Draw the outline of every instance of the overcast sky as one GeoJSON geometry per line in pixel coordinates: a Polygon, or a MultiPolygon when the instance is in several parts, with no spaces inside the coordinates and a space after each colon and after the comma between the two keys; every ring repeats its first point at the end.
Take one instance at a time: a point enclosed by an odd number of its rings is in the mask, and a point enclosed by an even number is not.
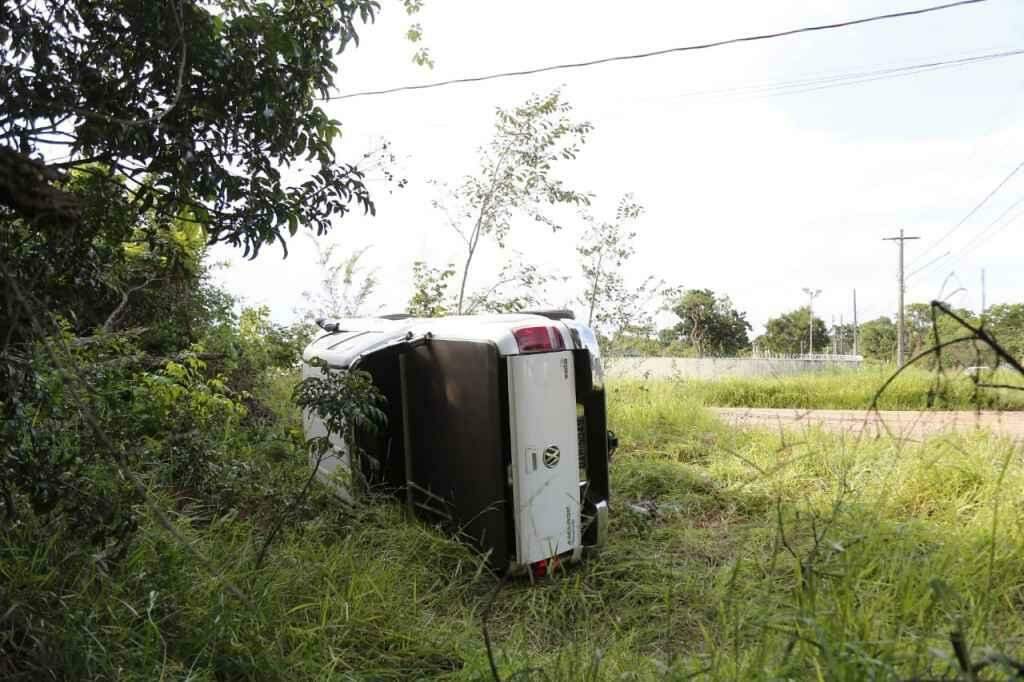
{"type": "MultiPolygon", "coordinates": [[[[951,235],[940,240],[1024,159],[1024,56],[793,94],[753,91],[748,87],[1024,48],[1024,2],[992,0],[984,4],[850,28],[528,77],[332,102],[325,109],[344,124],[340,159],[353,159],[385,138],[400,159],[395,171],[410,181],[403,190],[375,181],[376,217],[346,216],[327,238],[348,252],[369,245],[365,259],[383,281],[376,302],[384,312],[401,311],[411,292],[411,263],[419,259],[438,265],[458,260],[460,242],[430,202],[438,195],[429,180],[454,182],[477,168],[476,149],[489,140],[495,106],[513,106],[532,94],[560,86],[580,117],[596,127],[580,159],[560,169],[568,183],[595,194],[594,213],[609,216],[622,193],[630,192],[648,209],[638,224],[632,281],[651,275],[688,288],[708,288],[729,295],[759,331],[768,318],[806,303],[803,287],[822,289],[814,309],[826,320],[852,317],[852,290],[857,289],[860,321],[895,313],[897,246],[881,239],[905,231],[922,239],[907,244],[908,273],[948,251],[952,254],[908,280],[907,301],[926,301],[962,288],[950,301],[976,310],[981,300],[981,268],[987,271],[987,304],[1024,300],[1023,239],[1015,208],[993,223],[1024,194],[1024,170],[951,235]]],[[[360,46],[340,58],[339,92],[352,92],[630,53],[837,21],[937,4],[937,0],[718,0],[714,2],[429,0],[418,18],[437,66],[431,71],[411,63],[413,48],[403,37],[409,21],[396,1],[387,2],[376,24],[363,29],[360,46]]],[[[313,247],[307,239],[292,239],[287,260],[273,247],[249,263],[229,248],[215,248],[212,258],[231,263],[217,278],[248,303],[270,305],[276,320],[292,320],[303,291],[318,286],[313,247]]],[[[558,234],[523,219],[512,242],[528,259],[567,275],[576,274],[575,245],[583,226],[574,221],[558,234]]],[[[543,297],[559,305],[576,294],[563,288],[543,297]]],[[[476,271],[484,281],[495,255],[487,253],[476,271]]]]}

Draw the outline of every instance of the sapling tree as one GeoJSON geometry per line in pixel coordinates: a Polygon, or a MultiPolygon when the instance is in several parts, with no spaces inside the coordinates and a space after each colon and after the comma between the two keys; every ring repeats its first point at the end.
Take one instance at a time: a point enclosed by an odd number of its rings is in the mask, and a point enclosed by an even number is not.
{"type": "Polygon", "coordinates": [[[559,163],[575,159],[592,128],[590,122],[571,119],[572,109],[557,90],[545,95],[535,95],[517,107],[497,110],[494,137],[488,145],[480,149],[480,169],[474,174],[468,175],[442,199],[435,200],[434,206],[445,213],[449,225],[460,237],[464,245],[463,257],[458,267],[458,291],[454,303],[454,313],[467,313],[468,283],[472,266],[482,244],[491,239],[500,247],[504,247],[516,217],[523,216],[557,230],[561,226],[547,211],[558,204],[579,205],[590,203],[588,195],[568,187],[557,173],[559,163]]]}
{"type": "Polygon", "coordinates": [[[625,195],[619,202],[613,222],[599,222],[590,212],[579,213],[587,228],[580,238],[577,247],[584,283],[584,290],[579,301],[586,311],[587,326],[604,325],[621,316],[615,309],[627,303],[629,291],[624,282],[623,268],[636,252],[631,243],[637,233],[627,230],[626,226],[637,219],[643,213],[643,207],[634,201],[632,195],[625,195]]]}
{"type": "Polygon", "coordinates": [[[319,271],[320,287],[315,291],[302,292],[308,304],[304,316],[308,323],[318,318],[334,316],[355,317],[365,313],[379,283],[375,269],[366,267],[362,261],[369,247],[364,247],[348,254],[342,253],[338,244],[322,245],[318,240],[313,240],[317,252],[315,262],[319,271]]]}
{"type": "Polygon", "coordinates": [[[599,221],[586,210],[579,214],[587,227],[580,238],[577,247],[583,282],[583,291],[578,300],[585,311],[587,324],[613,343],[626,335],[646,335],[653,327],[653,316],[650,310],[651,302],[663,294],[666,284],[652,276],[648,276],[635,286],[627,282],[625,271],[635,252],[632,242],[636,235],[628,226],[637,220],[643,212],[643,207],[628,194],[620,199],[613,220],[606,222],[599,221]]]}
{"type": "Polygon", "coordinates": [[[463,313],[470,314],[484,312],[493,313],[515,312],[530,308],[541,307],[545,302],[543,295],[550,285],[560,282],[564,282],[567,278],[547,272],[518,255],[504,263],[493,281],[488,285],[470,293],[464,298],[463,313]]]}
{"type": "Polygon", "coordinates": [[[293,402],[304,412],[320,420],[324,427],[324,434],[308,440],[312,464],[311,472],[286,511],[280,516],[261,547],[256,562],[257,569],[261,566],[273,541],[290,514],[307,496],[321,464],[334,450],[334,443],[339,441],[346,444],[352,457],[358,455],[354,437],[358,430],[375,432],[386,426],[387,419],[383,409],[386,400],[369,374],[361,371],[333,370],[314,357],[309,364],[322,369],[320,376],[311,376],[302,380],[294,389],[293,402]]]}

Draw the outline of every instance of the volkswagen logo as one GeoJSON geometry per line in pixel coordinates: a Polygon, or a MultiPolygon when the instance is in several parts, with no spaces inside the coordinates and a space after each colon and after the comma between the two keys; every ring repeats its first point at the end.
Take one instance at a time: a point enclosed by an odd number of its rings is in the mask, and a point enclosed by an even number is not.
{"type": "Polygon", "coordinates": [[[560,457],[560,451],[558,447],[554,445],[545,448],[543,455],[543,462],[546,468],[553,469],[559,463],[560,457]]]}

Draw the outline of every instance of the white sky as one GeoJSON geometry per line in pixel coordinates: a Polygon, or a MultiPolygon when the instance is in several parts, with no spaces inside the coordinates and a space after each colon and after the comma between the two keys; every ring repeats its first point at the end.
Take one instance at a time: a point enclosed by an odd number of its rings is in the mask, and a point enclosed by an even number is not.
{"type": "MultiPolygon", "coordinates": [[[[384,312],[402,311],[411,291],[411,263],[419,258],[437,265],[458,260],[460,242],[430,203],[438,195],[428,179],[453,182],[477,168],[475,150],[489,140],[495,106],[513,106],[532,94],[560,86],[580,117],[596,127],[580,159],[563,167],[563,175],[575,188],[594,192],[597,216],[609,215],[623,192],[632,192],[647,210],[640,221],[631,278],[638,282],[649,274],[688,288],[710,288],[730,296],[760,332],[766,319],[806,303],[801,287],[821,288],[814,310],[826,320],[852,317],[851,291],[856,287],[861,321],[893,313],[896,306],[896,246],[881,239],[904,230],[923,239],[907,243],[908,272],[949,250],[954,254],[908,281],[907,301],[925,301],[963,286],[950,301],[976,310],[981,301],[980,270],[986,268],[988,304],[1024,300],[1022,221],[994,228],[976,249],[963,249],[1024,193],[1024,171],[1007,184],[988,205],[942,242],[933,244],[1024,159],[1024,56],[929,73],[782,96],[694,96],[690,93],[888,67],[1024,46],[1024,2],[993,0],[985,4],[839,30],[551,74],[327,103],[327,112],[344,123],[339,160],[353,160],[384,137],[401,160],[396,172],[410,181],[404,190],[374,183],[377,216],[346,216],[327,237],[349,252],[370,244],[366,259],[382,280],[377,302],[384,312]]],[[[361,45],[340,58],[339,90],[351,92],[629,53],[836,21],[936,4],[930,0],[718,0],[714,2],[567,0],[429,0],[419,17],[436,64],[434,71],[412,65],[404,31],[410,22],[396,1],[387,2],[377,24],[362,30],[361,45]]],[[[249,263],[228,247],[215,248],[213,258],[231,262],[219,281],[251,304],[267,304],[278,321],[293,320],[303,292],[318,286],[311,242],[293,238],[286,261],[273,246],[249,263]]],[[[576,274],[575,244],[583,225],[573,220],[558,235],[523,219],[513,243],[528,259],[568,274],[576,274]]],[[[576,294],[572,290],[548,291],[549,302],[559,305],[576,294]]],[[[475,272],[484,280],[493,255],[485,254],[475,272]]]]}

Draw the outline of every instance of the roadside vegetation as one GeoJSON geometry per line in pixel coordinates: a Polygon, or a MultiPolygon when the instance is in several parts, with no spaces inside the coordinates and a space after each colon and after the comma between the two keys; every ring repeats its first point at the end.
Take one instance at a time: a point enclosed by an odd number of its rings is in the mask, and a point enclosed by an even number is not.
{"type": "Polygon", "coordinates": [[[1024,410],[1024,378],[1011,370],[985,371],[973,376],[955,368],[943,373],[914,367],[906,368],[880,395],[878,391],[895,371],[894,366],[880,365],[854,370],[840,370],[784,376],[744,377],[725,377],[713,380],[683,379],[663,380],[676,396],[710,407],[732,407],[866,410],[874,404],[880,410],[918,410],[925,409],[948,410],[1024,410]],[[999,384],[1008,388],[989,388],[983,384],[999,384]]]}
{"type": "MultiPolygon", "coordinates": [[[[377,499],[345,506],[316,485],[310,497],[292,510],[262,569],[255,562],[270,527],[308,473],[296,411],[287,399],[296,380],[293,372],[269,370],[255,386],[249,409],[225,397],[201,465],[219,472],[196,489],[185,491],[160,473],[176,461],[169,450],[144,478],[149,502],[169,511],[175,539],[145,505],[135,509],[136,529],[115,552],[81,552],[73,530],[29,515],[5,529],[0,560],[0,591],[6,605],[0,644],[0,670],[6,679],[170,679],[488,679],[491,675],[482,629],[486,617],[499,676],[534,679],[659,679],[697,674],[708,679],[954,679],[959,666],[950,636],[978,663],[991,660],[980,679],[1003,679],[996,655],[1018,653],[1024,633],[1019,609],[1024,571],[1023,517],[1016,493],[1024,483],[1024,463],[1014,443],[986,433],[946,436],[915,444],[883,439],[857,441],[813,430],[792,436],[730,429],[669,383],[615,384],[609,388],[610,418],[623,443],[613,465],[614,527],[605,553],[535,584],[519,579],[502,585],[459,542],[407,517],[396,503],[377,499]]],[[[177,388],[177,411],[208,404],[205,387],[177,388]]]]}

